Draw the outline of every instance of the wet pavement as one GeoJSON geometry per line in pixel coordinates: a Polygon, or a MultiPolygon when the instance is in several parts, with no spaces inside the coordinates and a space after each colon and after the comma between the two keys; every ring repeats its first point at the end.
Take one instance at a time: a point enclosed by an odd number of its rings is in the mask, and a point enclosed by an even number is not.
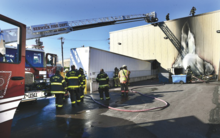
{"type": "MultiPolygon", "coordinates": [[[[80,105],[73,108],[70,103],[69,99],[66,101],[62,110],[55,110],[55,98],[39,100],[37,103],[21,103],[14,117],[11,130],[11,138],[42,138],[46,137],[63,138],[157,138],[207,138],[220,138],[220,104],[219,99],[220,91],[219,82],[189,84],[158,84],[156,80],[149,80],[147,81],[134,83],[129,87],[139,92],[162,99],[168,102],[169,106],[163,109],[144,112],[139,112],[135,113],[129,112],[122,112],[108,109],[94,102],[90,97],[86,96],[84,102],[80,105]]],[[[91,95],[100,102],[107,105],[121,109],[134,110],[139,110],[165,105],[162,102],[133,93],[129,93],[129,97],[121,97],[119,87],[110,91],[111,101],[99,101],[99,94],[96,92],[91,95]]]]}

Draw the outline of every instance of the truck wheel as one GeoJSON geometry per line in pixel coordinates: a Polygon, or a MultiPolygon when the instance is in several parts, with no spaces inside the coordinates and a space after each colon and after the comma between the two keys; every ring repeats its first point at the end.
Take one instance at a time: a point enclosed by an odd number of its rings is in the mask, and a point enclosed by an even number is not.
{"type": "Polygon", "coordinates": [[[180,84],[184,84],[184,82],[182,81],[180,81],[180,84]]]}

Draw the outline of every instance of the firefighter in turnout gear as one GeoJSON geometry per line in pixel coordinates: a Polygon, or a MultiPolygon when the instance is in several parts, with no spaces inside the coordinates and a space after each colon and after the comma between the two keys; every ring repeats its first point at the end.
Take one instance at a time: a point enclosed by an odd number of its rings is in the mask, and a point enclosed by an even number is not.
{"type": "Polygon", "coordinates": [[[104,72],[104,69],[101,69],[99,74],[97,76],[96,80],[99,84],[99,88],[98,88],[100,96],[100,99],[103,100],[104,99],[103,97],[103,93],[105,90],[105,99],[108,100],[110,99],[109,94],[109,86],[108,82],[109,84],[109,79],[108,75],[104,72]]]}
{"type": "Polygon", "coordinates": [[[189,65],[186,70],[187,78],[187,82],[191,82],[193,73],[191,69],[191,66],[189,65]]]}
{"type": "Polygon", "coordinates": [[[85,84],[86,78],[82,68],[80,68],[79,71],[81,75],[82,78],[80,90],[80,97],[82,102],[84,99],[84,94],[85,86],[86,82],[85,84]]]}
{"type": "Polygon", "coordinates": [[[125,92],[127,96],[128,94],[128,85],[129,79],[130,71],[127,70],[127,66],[125,65],[123,65],[123,69],[121,70],[120,71],[118,75],[120,81],[121,87],[121,94],[123,97],[125,92]]]}
{"type": "Polygon", "coordinates": [[[196,9],[197,8],[193,7],[192,8],[190,12],[190,16],[192,13],[192,16],[194,16],[196,9]]]}
{"type": "Polygon", "coordinates": [[[81,75],[78,70],[76,70],[74,65],[71,66],[71,71],[67,72],[65,80],[66,80],[67,84],[67,88],[70,93],[70,97],[73,108],[74,107],[76,102],[77,102],[78,106],[79,105],[81,101],[80,98],[80,93],[79,91],[81,79],[81,75]]]}
{"type": "Polygon", "coordinates": [[[60,76],[60,71],[56,71],[55,75],[51,76],[50,79],[50,90],[52,94],[55,94],[56,98],[56,107],[59,109],[63,107],[63,97],[65,93],[65,89],[66,85],[65,81],[61,75],[60,76]]]}
{"type": "MultiPolygon", "coordinates": [[[[67,101],[65,100],[69,98],[69,93],[67,89],[67,87],[65,87],[65,93],[63,99],[65,101],[67,101]]],[[[68,69],[65,69],[64,72],[64,81],[66,76],[66,75],[68,71],[68,69]]]]}
{"type": "Polygon", "coordinates": [[[114,82],[114,87],[119,87],[120,85],[119,79],[118,76],[119,71],[117,67],[115,67],[114,72],[113,78],[114,82]]]}
{"type": "Polygon", "coordinates": [[[169,12],[166,16],[166,19],[167,21],[170,20],[169,16],[169,12]]]}

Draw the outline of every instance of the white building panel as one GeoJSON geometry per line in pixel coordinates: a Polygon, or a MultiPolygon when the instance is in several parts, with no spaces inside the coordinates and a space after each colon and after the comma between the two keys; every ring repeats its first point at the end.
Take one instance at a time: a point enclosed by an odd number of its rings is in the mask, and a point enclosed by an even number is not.
{"type": "Polygon", "coordinates": [[[151,75],[151,63],[141,60],[114,53],[90,47],[90,78],[96,78],[97,74],[99,73],[100,69],[104,69],[104,71],[108,74],[109,78],[112,78],[114,69],[116,67],[120,68],[123,65],[127,65],[129,71],[130,69],[131,73],[131,76],[129,77],[135,77],[146,76],[151,75]]]}
{"type": "Polygon", "coordinates": [[[95,79],[100,71],[100,69],[104,69],[104,71],[108,74],[109,78],[113,78],[113,74],[114,70],[115,67],[119,68],[123,65],[127,65],[129,71],[130,69],[131,73],[131,78],[134,77],[138,77],[147,76],[151,75],[151,63],[141,60],[126,56],[98,49],[91,47],[83,47],[79,48],[75,48],[71,49],[70,62],[70,66],[74,64],[78,70],[81,66],[87,74],[88,79],[95,79]]]}
{"type": "Polygon", "coordinates": [[[75,65],[76,69],[82,68],[84,69],[84,73],[87,75],[88,75],[89,69],[89,47],[84,47],[80,48],[72,48],[70,51],[70,66],[73,65],[75,65]]]}

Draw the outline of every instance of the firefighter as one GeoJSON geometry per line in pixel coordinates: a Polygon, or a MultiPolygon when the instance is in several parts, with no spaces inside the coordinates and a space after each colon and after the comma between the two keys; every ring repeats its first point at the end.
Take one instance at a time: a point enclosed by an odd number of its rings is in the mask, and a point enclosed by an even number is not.
{"type": "Polygon", "coordinates": [[[64,71],[65,77],[66,75],[69,70],[69,69],[66,68],[64,71]]]}
{"type": "Polygon", "coordinates": [[[104,72],[104,69],[101,69],[99,74],[97,76],[96,80],[99,84],[99,88],[98,88],[100,96],[100,99],[103,100],[104,99],[103,97],[103,93],[105,90],[105,99],[108,100],[110,99],[109,94],[109,86],[108,82],[109,84],[109,79],[108,75],[104,72]]]}
{"type": "Polygon", "coordinates": [[[123,69],[121,70],[120,71],[118,75],[120,81],[121,87],[121,96],[125,96],[124,95],[125,92],[127,97],[128,93],[128,85],[129,79],[130,71],[127,70],[127,66],[125,65],[123,65],[123,69]]]}
{"type": "Polygon", "coordinates": [[[166,15],[166,19],[167,21],[170,20],[169,17],[169,13],[166,15]]]}
{"type": "Polygon", "coordinates": [[[84,96],[85,84],[86,78],[84,72],[82,68],[80,68],[79,71],[80,73],[82,78],[80,90],[80,98],[82,102],[84,100],[84,96]]]}
{"type": "Polygon", "coordinates": [[[119,87],[120,85],[118,75],[119,71],[117,67],[115,67],[114,72],[113,78],[114,82],[114,87],[119,87]]]}
{"type": "Polygon", "coordinates": [[[130,84],[130,76],[131,72],[127,69],[128,73],[128,87],[130,84]]]}
{"type": "Polygon", "coordinates": [[[56,98],[56,107],[59,109],[63,107],[63,97],[65,93],[65,89],[66,85],[65,81],[61,75],[60,76],[60,71],[57,70],[55,74],[56,75],[51,76],[50,79],[51,84],[50,85],[50,90],[52,94],[55,94],[56,98]]]}
{"type": "Polygon", "coordinates": [[[73,106],[74,108],[76,101],[79,106],[81,101],[80,98],[80,93],[79,91],[81,79],[81,75],[78,70],[76,70],[74,65],[71,66],[71,71],[67,72],[65,80],[66,80],[67,84],[67,89],[70,93],[70,97],[72,105],[72,108],[73,106]]]}
{"type": "Polygon", "coordinates": [[[193,7],[192,8],[190,12],[190,16],[192,13],[192,16],[194,16],[196,9],[197,8],[193,7]]]}
{"type": "Polygon", "coordinates": [[[189,65],[186,70],[187,78],[187,82],[191,82],[193,73],[192,74],[191,66],[189,65]]]}
{"type": "MultiPolygon", "coordinates": [[[[65,100],[69,98],[69,93],[67,89],[67,87],[65,87],[65,93],[63,99],[65,101],[67,101],[65,100]]],[[[68,69],[65,69],[64,72],[64,81],[66,76],[66,75],[68,71],[68,69]]]]}

